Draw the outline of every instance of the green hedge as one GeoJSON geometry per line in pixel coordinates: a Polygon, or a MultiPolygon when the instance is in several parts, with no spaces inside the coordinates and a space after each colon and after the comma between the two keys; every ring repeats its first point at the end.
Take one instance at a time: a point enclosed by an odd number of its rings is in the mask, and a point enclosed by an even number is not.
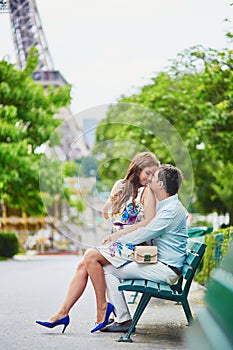
{"type": "Polygon", "coordinates": [[[11,232],[0,232],[0,256],[10,258],[12,257],[19,252],[19,241],[15,233],[11,232]]]}
{"type": "Polygon", "coordinates": [[[213,269],[219,266],[231,243],[233,234],[233,227],[229,227],[227,228],[218,230],[211,233],[212,234],[205,235],[204,243],[207,245],[203,260],[198,271],[196,277],[195,275],[195,280],[200,284],[206,286],[209,279],[211,273],[213,269]]]}

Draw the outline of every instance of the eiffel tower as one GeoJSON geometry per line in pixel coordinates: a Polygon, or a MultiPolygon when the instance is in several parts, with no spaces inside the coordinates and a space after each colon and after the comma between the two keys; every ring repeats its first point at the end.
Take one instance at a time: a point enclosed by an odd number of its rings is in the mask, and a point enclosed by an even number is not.
{"type": "MultiPolygon", "coordinates": [[[[68,83],[58,70],[55,71],[52,57],[49,51],[41,20],[35,0],[9,0],[8,2],[14,45],[19,67],[21,70],[25,67],[28,54],[31,47],[36,47],[39,53],[39,61],[37,69],[32,75],[34,80],[42,84],[45,88],[49,85],[59,86],[68,83]]],[[[63,154],[60,158],[74,159],[87,154],[87,149],[84,143],[80,141],[77,149],[70,151],[70,146],[77,138],[81,139],[82,131],[78,126],[71,112],[69,107],[63,110],[62,113],[61,118],[65,120],[61,128],[63,135],[61,147],[63,154]]]]}

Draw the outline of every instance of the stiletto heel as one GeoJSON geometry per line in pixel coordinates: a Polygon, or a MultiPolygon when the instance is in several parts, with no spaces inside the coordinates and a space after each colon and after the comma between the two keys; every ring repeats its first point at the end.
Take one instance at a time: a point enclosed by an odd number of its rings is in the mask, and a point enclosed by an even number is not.
{"type": "Polygon", "coordinates": [[[65,324],[63,329],[62,332],[63,333],[64,333],[68,325],[69,324],[65,324]]]}
{"type": "Polygon", "coordinates": [[[37,320],[36,323],[42,326],[49,328],[53,328],[59,325],[64,325],[64,327],[62,333],[64,333],[66,329],[70,322],[70,320],[69,316],[67,316],[63,318],[52,323],[48,322],[41,321],[37,320]]]}
{"type": "Polygon", "coordinates": [[[113,312],[115,316],[114,307],[111,303],[108,303],[106,312],[104,322],[100,324],[97,324],[91,331],[91,333],[95,332],[105,327],[108,323],[109,317],[112,312],[113,312]]]}

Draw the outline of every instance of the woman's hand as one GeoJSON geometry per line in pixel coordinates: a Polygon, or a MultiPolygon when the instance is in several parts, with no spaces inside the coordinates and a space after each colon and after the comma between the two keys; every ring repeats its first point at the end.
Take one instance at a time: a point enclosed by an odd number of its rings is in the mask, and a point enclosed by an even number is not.
{"type": "Polygon", "coordinates": [[[103,211],[103,215],[104,219],[108,220],[110,218],[108,212],[107,211],[103,211]]]}
{"type": "Polygon", "coordinates": [[[117,233],[111,234],[106,237],[101,243],[103,245],[113,242],[117,241],[117,240],[121,235],[118,231],[117,233]]]}

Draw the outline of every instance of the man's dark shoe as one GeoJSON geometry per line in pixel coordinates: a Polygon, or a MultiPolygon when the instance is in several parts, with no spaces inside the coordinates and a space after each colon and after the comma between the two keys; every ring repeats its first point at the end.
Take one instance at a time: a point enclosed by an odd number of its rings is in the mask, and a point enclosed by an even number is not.
{"type": "MultiPolygon", "coordinates": [[[[99,331],[104,332],[116,332],[127,333],[129,330],[131,326],[131,324],[121,324],[117,325],[116,322],[111,323],[113,324],[108,325],[104,328],[103,328],[99,331]]],[[[133,332],[135,332],[135,328],[134,326],[133,332]]]]}
{"type": "Polygon", "coordinates": [[[109,318],[108,323],[108,325],[113,323],[114,321],[114,319],[113,318],[109,318]]]}

